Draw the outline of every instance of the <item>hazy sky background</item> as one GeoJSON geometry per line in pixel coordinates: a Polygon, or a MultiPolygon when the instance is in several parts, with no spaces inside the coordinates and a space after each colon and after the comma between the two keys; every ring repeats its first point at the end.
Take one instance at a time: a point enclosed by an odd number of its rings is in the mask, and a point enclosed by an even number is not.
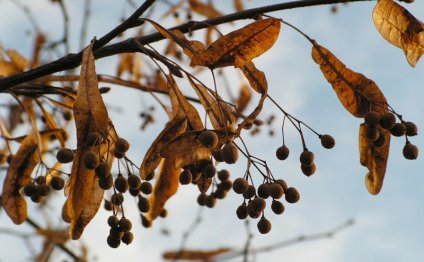
{"type": "MultiPolygon", "coordinates": [[[[302,193],[300,202],[294,205],[287,204],[285,212],[281,217],[265,212],[273,227],[268,235],[260,235],[256,230],[256,220],[250,222],[253,234],[252,247],[259,247],[306,234],[313,234],[326,231],[352,218],[357,223],[330,239],[301,243],[271,252],[257,255],[257,261],[283,261],[300,262],[312,260],[316,262],[359,261],[421,261],[424,256],[424,189],[423,158],[421,154],[416,161],[405,160],[401,154],[405,139],[392,137],[389,160],[383,189],[379,195],[371,196],[365,188],[364,179],[367,169],[359,164],[358,131],[361,120],[353,117],[342,107],[335,94],[310,56],[312,46],[300,34],[282,24],[280,36],[273,48],[262,56],[254,60],[257,67],[265,72],[269,83],[269,93],[286,110],[307,123],[320,133],[329,133],[336,138],[336,147],[331,150],[322,149],[318,138],[311,132],[305,131],[308,148],[316,153],[317,174],[309,178],[301,173],[298,158],[302,148],[299,136],[291,126],[286,127],[286,144],[290,147],[291,155],[287,161],[281,162],[275,158],[275,149],[282,144],[280,129],[283,117],[271,103],[266,103],[263,114],[264,118],[273,112],[277,116],[273,127],[277,131],[275,137],[269,137],[265,127],[259,135],[247,140],[248,146],[256,156],[266,159],[276,177],[283,178],[302,193]]],[[[270,14],[292,23],[331,51],[350,68],[374,80],[384,93],[390,105],[406,119],[415,122],[420,134],[410,140],[422,150],[424,143],[422,135],[424,114],[424,62],[420,61],[415,69],[409,66],[402,51],[385,41],[375,29],[371,16],[375,1],[338,5],[338,14],[331,14],[330,5],[277,12],[270,14]]],[[[84,232],[83,241],[90,249],[90,258],[97,257],[98,261],[162,261],[161,253],[166,250],[179,248],[182,234],[192,223],[198,210],[196,202],[197,188],[185,185],[167,205],[169,218],[156,220],[153,228],[145,229],[139,226],[135,205],[128,205],[126,213],[133,220],[135,240],[131,245],[112,249],[107,246],[106,239],[109,229],[106,223],[108,213],[102,209],[84,232]],[[171,235],[161,234],[165,228],[171,235]]],[[[235,211],[243,198],[231,192],[226,199],[218,202],[215,208],[202,210],[202,222],[187,242],[187,247],[194,248],[243,247],[246,237],[245,223],[237,219],[235,211]]],[[[106,104],[124,109],[122,113],[111,111],[111,115],[119,134],[131,142],[130,156],[138,165],[159,130],[163,127],[166,115],[158,109],[154,115],[159,120],[142,134],[139,130],[141,119],[137,116],[143,108],[142,103],[152,100],[148,96],[115,87],[105,98],[106,104]]],[[[32,28],[23,13],[7,0],[0,0],[0,43],[6,48],[14,48],[28,56],[31,51],[32,38],[24,32],[32,28]]],[[[88,39],[101,36],[115,26],[124,13],[128,15],[131,11],[124,1],[105,1],[93,0],[93,11],[88,30],[88,39]]],[[[62,32],[62,19],[58,8],[47,1],[20,1],[30,6],[39,23],[50,39],[60,39],[62,32]]],[[[0,261],[30,261],[29,255],[20,239],[0,233],[0,261]]],[[[78,38],[84,0],[70,0],[65,1],[73,24],[72,37],[78,38]]],[[[0,212],[0,228],[33,232],[29,226],[14,226],[5,213],[0,212]]],[[[116,59],[98,61],[97,73],[114,74],[116,59]]],[[[424,18],[424,1],[404,6],[420,20],[424,18]]],[[[241,158],[237,164],[230,167],[233,179],[244,174],[245,159],[241,158]]],[[[224,13],[233,12],[231,1],[220,0],[215,6],[224,13]]],[[[246,1],[246,7],[256,7],[285,1],[253,1],[246,1]]],[[[59,208],[50,219],[54,225],[61,225],[59,208]]],[[[163,10],[168,7],[159,1],[155,11],[163,10]]],[[[72,52],[78,52],[79,42],[72,42],[72,52]]],[[[238,76],[229,68],[228,75],[238,81],[238,76]]],[[[62,205],[64,198],[57,193],[58,206],[62,205]]],[[[235,29],[248,22],[234,23],[235,29]]],[[[222,32],[227,32],[233,28],[221,27],[222,32]]],[[[10,100],[3,96],[0,103],[10,100]]],[[[133,200],[127,196],[127,204],[133,200]]],[[[218,167],[227,168],[223,163],[218,167]]],[[[35,242],[38,249],[41,243],[35,242]]],[[[187,85],[180,88],[187,90],[187,85]]]]}

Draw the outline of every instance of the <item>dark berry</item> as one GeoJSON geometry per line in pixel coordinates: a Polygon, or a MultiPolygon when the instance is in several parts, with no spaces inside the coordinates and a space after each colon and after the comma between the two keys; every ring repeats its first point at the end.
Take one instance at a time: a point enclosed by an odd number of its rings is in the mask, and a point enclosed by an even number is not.
{"type": "Polygon", "coordinates": [[[74,157],[74,153],[71,149],[67,148],[62,148],[58,150],[56,156],[57,161],[61,163],[68,163],[73,161],[74,157]]]}
{"type": "Polygon", "coordinates": [[[119,229],[120,228],[115,227],[111,227],[109,231],[109,236],[112,238],[120,240],[122,237],[124,233],[124,232],[119,229]]]}
{"type": "Polygon", "coordinates": [[[141,186],[141,181],[139,177],[136,175],[132,174],[128,176],[127,181],[130,189],[135,190],[139,189],[141,186]]]}
{"type": "Polygon", "coordinates": [[[210,162],[203,168],[202,173],[203,177],[207,178],[211,178],[215,176],[216,172],[216,169],[212,162],[210,162]]]}
{"type": "Polygon", "coordinates": [[[395,123],[395,125],[390,129],[390,133],[394,136],[398,137],[402,136],[406,134],[406,126],[402,123],[395,123]]]}
{"type": "Polygon", "coordinates": [[[243,219],[247,218],[248,214],[248,209],[246,204],[244,203],[242,204],[237,208],[236,213],[237,217],[242,220],[243,219]]]}
{"type": "Polygon", "coordinates": [[[264,217],[263,217],[258,221],[257,225],[258,231],[262,234],[268,234],[266,233],[270,232],[272,226],[271,222],[264,217]]]}
{"type": "Polygon", "coordinates": [[[284,193],[284,189],[277,183],[271,183],[273,184],[269,184],[268,189],[269,196],[273,198],[274,199],[278,199],[282,197],[284,193]]]}
{"type": "Polygon", "coordinates": [[[121,231],[126,232],[130,231],[132,228],[132,224],[130,220],[124,217],[122,217],[119,221],[119,227],[121,231]]]}
{"type": "Polygon", "coordinates": [[[145,181],[141,183],[140,188],[141,192],[147,195],[151,194],[153,190],[152,185],[150,182],[145,181]]]}
{"type": "Polygon", "coordinates": [[[299,201],[300,197],[300,195],[296,188],[292,187],[289,187],[285,192],[285,200],[289,203],[295,203],[299,201]]]}
{"type": "Polygon", "coordinates": [[[85,152],[84,153],[82,156],[82,161],[84,165],[87,169],[93,170],[98,167],[99,163],[99,158],[97,154],[93,151],[91,150],[89,150],[85,152]]]}
{"type": "Polygon", "coordinates": [[[50,183],[51,187],[55,190],[60,190],[64,188],[65,182],[62,177],[56,176],[55,176],[51,179],[50,183]]]}
{"type": "Polygon", "coordinates": [[[380,133],[378,139],[374,141],[373,142],[374,146],[378,147],[379,148],[383,147],[386,143],[386,136],[382,133],[380,133]]]}
{"type": "Polygon", "coordinates": [[[313,162],[312,164],[308,166],[304,165],[301,165],[301,170],[303,174],[309,177],[310,176],[314,174],[316,170],[316,166],[313,162]]]}
{"type": "Polygon", "coordinates": [[[191,183],[192,181],[192,174],[189,169],[185,169],[180,173],[179,180],[180,184],[183,185],[187,185],[191,183]]]}
{"type": "Polygon", "coordinates": [[[115,143],[115,150],[121,153],[126,153],[128,150],[130,145],[129,145],[128,141],[123,138],[118,138],[115,143]]]}
{"type": "Polygon", "coordinates": [[[275,180],[275,183],[277,183],[283,188],[284,192],[285,192],[288,187],[287,183],[282,179],[277,179],[279,180],[275,180]]]}
{"type": "Polygon", "coordinates": [[[159,216],[163,218],[167,217],[168,213],[167,209],[163,208],[160,213],[159,216]]]}
{"type": "Polygon", "coordinates": [[[246,179],[242,178],[239,178],[235,179],[232,185],[234,192],[238,194],[243,194],[248,188],[248,181],[246,179]]]}
{"type": "Polygon", "coordinates": [[[229,180],[225,180],[224,182],[223,180],[221,184],[220,184],[223,189],[223,190],[228,191],[232,188],[232,184],[234,184],[229,180]]]}
{"type": "Polygon", "coordinates": [[[23,191],[26,196],[31,197],[36,194],[38,193],[38,188],[35,184],[31,182],[32,183],[30,183],[25,186],[24,185],[23,191]]]}
{"type": "Polygon", "coordinates": [[[282,146],[276,149],[276,155],[277,159],[282,160],[284,160],[288,158],[289,154],[289,148],[285,145],[282,146]]]}
{"type": "Polygon", "coordinates": [[[227,142],[222,149],[223,157],[224,161],[228,164],[232,164],[235,163],[238,159],[238,150],[236,146],[235,146],[233,142],[227,142]]]}
{"type": "Polygon", "coordinates": [[[389,130],[394,126],[396,122],[396,118],[394,114],[390,112],[388,112],[382,115],[381,114],[380,120],[380,124],[382,128],[389,130]]]}
{"type": "Polygon", "coordinates": [[[106,200],[104,200],[104,209],[108,211],[112,211],[113,210],[112,203],[110,201],[106,200]]]}
{"type": "Polygon", "coordinates": [[[117,228],[119,226],[118,222],[119,224],[119,220],[116,216],[112,215],[110,216],[109,216],[107,221],[108,225],[112,228],[117,228]]]}
{"type": "Polygon", "coordinates": [[[227,195],[227,191],[223,189],[224,188],[218,186],[218,188],[213,194],[214,197],[218,199],[224,199],[227,195]]]}
{"type": "Polygon", "coordinates": [[[118,248],[121,242],[121,240],[120,239],[116,239],[112,237],[109,235],[107,238],[107,244],[112,248],[118,248]]]}
{"type": "Polygon", "coordinates": [[[67,111],[63,111],[62,114],[64,120],[69,121],[72,119],[72,112],[69,110],[65,110],[67,111]]]}
{"type": "Polygon", "coordinates": [[[110,167],[108,163],[103,161],[99,163],[99,164],[95,170],[96,175],[100,178],[108,176],[110,171],[110,167]]]}
{"type": "Polygon", "coordinates": [[[200,206],[204,206],[206,204],[206,200],[207,196],[205,193],[200,193],[197,199],[197,201],[200,206]]]}
{"type": "Polygon", "coordinates": [[[257,190],[257,192],[258,196],[264,199],[267,199],[269,197],[269,193],[268,188],[269,190],[269,184],[267,183],[266,183],[259,185],[259,186],[257,190]]]}
{"type": "Polygon", "coordinates": [[[306,165],[311,165],[313,163],[314,159],[314,153],[305,149],[304,150],[300,156],[300,160],[301,164],[306,165]]]}
{"type": "Polygon", "coordinates": [[[223,154],[221,149],[218,149],[214,151],[212,155],[215,160],[219,162],[224,162],[223,154]]]}
{"type": "Polygon", "coordinates": [[[366,128],[365,134],[366,138],[370,141],[374,141],[378,140],[380,134],[378,128],[374,126],[371,126],[367,125],[366,128]]]}
{"type": "Polygon", "coordinates": [[[149,211],[150,209],[150,204],[148,198],[144,197],[140,195],[138,197],[138,207],[139,211],[145,213],[149,211]]]}
{"type": "Polygon", "coordinates": [[[418,149],[415,145],[411,144],[408,140],[405,145],[403,149],[403,154],[406,159],[411,160],[415,160],[418,156],[418,155],[419,150],[418,149]]]}
{"type": "Polygon", "coordinates": [[[147,175],[145,179],[147,181],[149,181],[153,179],[155,175],[154,171],[153,171],[148,174],[147,175]]]}
{"type": "Polygon", "coordinates": [[[112,188],[113,184],[113,179],[112,175],[109,174],[108,176],[104,177],[100,177],[98,181],[99,187],[105,190],[107,190],[111,188],[112,188]]]}
{"type": "Polygon", "coordinates": [[[37,178],[36,176],[35,183],[38,184],[39,186],[41,185],[45,185],[46,183],[46,177],[44,176],[38,176],[37,178]]]}
{"type": "Polygon", "coordinates": [[[122,193],[116,193],[112,195],[111,200],[112,204],[116,206],[122,204],[124,200],[124,197],[122,193]]]}
{"type": "Polygon", "coordinates": [[[331,135],[325,134],[320,136],[321,145],[325,148],[328,149],[332,149],[335,145],[335,140],[331,135]]]}
{"type": "Polygon", "coordinates": [[[129,192],[130,194],[135,197],[139,195],[140,193],[140,188],[136,189],[131,189],[130,187],[129,192]]]}
{"type": "Polygon", "coordinates": [[[371,126],[375,126],[380,123],[380,114],[378,112],[374,111],[369,111],[364,115],[364,119],[365,123],[366,123],[371,126]]]}
{"type": "Polygon", "coordinates": [[[38,192],[37,190],[37,193],[31,196],[30,198],[32,202],[36,203],[40,203],[42,198],[42,197],[38,192]]]}
{"type": "Polygon", "coordinates": [[[221,181],[225,181],[229,179],[230,177],[230,172],[225,169],[218,171],[218,179],[221,181]]]}
{"type": "Polygon", "coordinates": [[[258,197],[249,202],[249,208],[256,212],[261,212],[265,209],[266,205],[266,201],[262,198],[260,197],[258,197]]]}
{"type": "Polygon", "coordinates": [[[128,189],[128,183],[126,178],[121,174],[120,173],[116,179],[115,178],[114,185],[116,190],[122,193],[125,193],[128,189]]]}
{"type": "Polygon", "coordinates": [[[205,205],[210,208],[213,208],[216,204],[216,198],[215,198],[211,195],[207,195],[206,199],[205,200],[205,205]]]}
{"type": "Polygon", "coordinates": [[[416,136],[417,134],[417,125],[416,127],[415,123],[407,121],[407,122],[402,123],[406,126],[406,135],[409,136],[416,136]]]}
{"type": "Polygon", "coordinates": [[[218,143],[218,137],[214,131],[206,130],[205,129],[198,137],[199,141],[206,147],[213,148],[214,146],[215,148],[218,143]]]}
{"type": "Polygon", "coordinates": [[[253,185],[249,185],[247,189],[243,194],[243,196],[245,199],[249,199],[254,197],[256,194],[256,190],[254,186],[253,185]]]}
{"type": "Polygon", "coordinates": [[[140,216],[143,227],[147,228],[151,227],[152,223],[151,220],[150,220],[142,214],[140,214],[140,216]]]}
{"type": "Polygon", "coordinates": [[[38,190],[38,194],[43,197],[47,196],[50,192],[51,189],[50,186],[46,185],[43,185],[39,186],[38,190]]]}
{"type": "Polygon", "coordinates": [[[133,234],[131,233],[133,232],[128,232],[130,231],[126,232],[125,232],[121,240],[124,244],[128,245],[131,244],[134,238],[133,234]]]}
{"type": "Polygon", "coordinates": [[[274,213],[278,215],[283,213],[285,211],[285,207],[284,207],[283,203],[279,202],[281,201],[274,200],[271,205],[271,208],[274,213]]]}

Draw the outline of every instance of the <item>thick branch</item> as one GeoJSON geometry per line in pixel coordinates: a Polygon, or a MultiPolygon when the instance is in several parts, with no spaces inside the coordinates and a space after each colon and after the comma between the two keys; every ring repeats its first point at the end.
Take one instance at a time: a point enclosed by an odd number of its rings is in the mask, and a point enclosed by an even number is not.
{"type": "MultiPolygon", "coordinates": [[[[252,18],[258,15],[271,12],[290,9],[320,5],[351,2],[374,1],[372,0],[352,0],[348,1],[344,0],[302,0],[260,7],[234,13],[213,19],[210,19],[199,22],[195,22],[191,21],[174,28],[186,33],[190,31],[194,31],[212,26],[223,24],[234,21],[239,20],[252,18]]],[[[75,54],[69,54],[57,60],[34,69],[6,78],[0,79],[0,92],[5,92],[12,86],[65,70],[71,69],[77,67],[81,64],[82,52],[75,54]]],[[[114,44],[108,46],[104,46],[122,32],[135,24],[138,17],[152,5],[155,0],[146,0],[142,6],[129,18],[113,30],[97,41],[93,49],[95,50],[94,55],[96,59],[126,52],[137,52],[140,48],[135,48],[132,39],[127,40],[114,44]]],[[[147,44],[159,41],[163,39],[162,35],[158,33],[148,35],[137,38],[138,42],[142,44],[147,44]]]]}

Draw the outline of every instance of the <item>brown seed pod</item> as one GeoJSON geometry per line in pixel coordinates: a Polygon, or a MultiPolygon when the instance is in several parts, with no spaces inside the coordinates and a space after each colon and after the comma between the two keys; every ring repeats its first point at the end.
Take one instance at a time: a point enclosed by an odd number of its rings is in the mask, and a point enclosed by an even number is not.
{"type": "Polygon", "coordinates": [[[180,173],[179,180],[180,184],[183,185],[187,185],[191,183],[192,181],[192,174],[189,169],[185,169],[180,173]]]}
{"type": "Polygon", "coordinates": [[[113,179],[112,175],[109,174],[108,176],[104,177],[100,177],[98,181],[99,187],[105,190],[107,190],[111,188],[112,188],[113,184],[113,179]]]}
{"type": "Polygon", "coordinates": [[[147,198],[140,195],[138,197],[138,207],[139,211],[144,213],[149,212],[150,208],[150,204],[148,199],[147,198]]]}
{"type": "Polygon", "coordinates": [[[140,189],[139,188],[137,189],[133,189],[129,188],[129,190],[128,190],[131,196],[137,197],[140,193],[140,189]]]}
{"type": "Polygon", "coordinates": [[[119,219],[114,215],[110,215],[112,216],[109,216],[107,221],[108,225],[112,228],[118,228],[119,226],[119,219]]]}
{"type": "Polygon", "coordinates": [[[276,155],[277,159],[282,160],[284,160],[288,158],[289,154],[289,148],[285,145],[282,146],[276,149],[276,155]]]}
{"type": "Polygon", "coordinates": [[[204,206],[205,204],[207,195],[204,193],[200,193],[197,199],[197,203],[201,206],[204,206]]]}
{"type": "Polygon", "coordinates": [[[227,164],[231,164],[235,163],[238,159],[238,150],[236,146],[235,146],[233,142],[227,142],[222,149],[223,158],[224,160],[227,164]]]}
{"type": "Polygon", "coordinates": [[[297,189],[293,187],[289,187],[285,192],[285,200],[289,203],[295,203],[299,201],[300,197],[300,195],[297,189]]]}
{"type": "Polygon", "coordinates": [[[245,199],[249,199],[253,198],[256,194],[256,190],[254,186],[253,185],[249,185],[247,189],[243,194],[243,196],[245,199]]]}
{"type": "Polygon", "coordinates": [[[275,200],[274,200],[271,205],[271,208],[274,213],[278,215],[282,214],[285,210],[284,204],[279,201],[275,200]]]}
{"type": "Polygon", "coordinates": [[[124,244],[128,245],[131,244],[134,238],[133,233],[128,231],[126,232],[125,232],[121,240],[124,244]]]}
{"type": "Polygon", "coordinates": [[[386,143],[386,137],[382,132],[381,134],[380,132],[379,137],[377,140],[373,141],[374,146],[378,147],[379,148],[383,147],[386,143]]]}
{"type": "Polygon", "coordinates": [[[390,112],[388,112],[380,116],[380,126],[385,129],[389,130],[394,126],[396,122],[396,118],[394,114],[390,112]]]}
{"type": "Polygon", "coordinates": [[[112,203],[109,201],[105,199],[104,202],[104,206],[103,204],[104,209],[108,211],[112,211],[113,210],[112,203]]]}
{"type": "Polygon", "coordinates": [[[32,182],[28,184],[23,187],[23,191],[26,196],[31,197],[34,195],[36,195],[38,193],[38,189],[37,185],[33,184],[35,183],[32,183],[32,182]]]}
{"type": "Polygon", "coordinates": [[[377,127],[373,126],[368,126],[367,124],[365,134],[366,138],[370,141],[374,141],[378,140],[380,133],[377,127]]]}
{"type": "Polygon", "coordinates": [[[248,214],[248,209],[246,204],[244,203],[242,204],[237,208],[236,213],[237,217],[242,220],[246,218],[247,218],[248,214]]]}
{"type": "Polygon", "coordinates": [[[233,184],[230,180],[224,180],[226,181],[222,181],[220,185],[225,191],[229,191],[232,187],[232,183],[233,184]]]}
{"type": "Polygon", "coordinates": [[[327,149],[332,149],[335,145],[335,140],[331,135],[325,134],[320,136],[319,136],[321,143],[322,146],[327,149]]]}
{"type": "Polygon", "coordinates": [[[136,175],[132,174],[130,174],[127,179],[128,184],[130,189],[135,190],[139,189],[141,186],[141,182],[140,178],[136,175]]]}
{"type": "Polygon", "coordinates": [[[218,138],[217,134],[213,131],[209,130],[204,130],[203,132],[199,134],[198,139],[205,147],[212,148],[216,147],[216,146],[218,143],[218,138]]]}
{"type": "Polygon", "coordinates": [[[411,160],[415,160],[418,156],[419,151],[417,147],[416,146],[412,144],[408,141],[405,145],[403,149],[403,154],[406,159],[411,160]]]}
{"type": "Polygon", "coordinates": [[[37,190],[37,193],[31,196],[30,198],[32,202],[36,203],[40,203],[42,198],[42,197],[38,192],[37,190]]]}
{"type": "Polygon", "coordinates": [[[257,212],[261,212],[265,209],[266,205],[266,201],[262,198],[261,197],[257,197],[250,201],[249,205],[249,209],[252,209],[252,211],[257,212]]]}
{"type": "Polygon", "coordinates": [[[232,185],[234,192],[238,194],[243,194],[248,188],[248,181],[246,179],[242,178],[239,178],[235,179],[232,185]]]}
{"type": "Polygon", "coordinates": [[[125,193],[128,189],[129,186],[128,185],[127,179],[121,174],[118,174],[118,177],[115,179],[114,184],[116,190],[122,193],[125,193]]]}
{"type": "Polygon", "coordinates": [[[403,123],[405,125],[406,129],[406,135],[409,136],[416,136],[417,134],[417,125],[416,127],[415,123],[408,121],[407,121],[403,123]]]}
{"type": "Polygon", "coordinates": [[[143,227],[147,228],[151,227],[152,223],[151,220],[150,220],[142,214],[140,214],[140,216],[143,227]]]}
{"type": "Polygon", "coordinates": [[[218,150],[213,151],[213,154],[212,155],[215,160],[219,162],[224,162],[223,154],[221,149],[216,149],[218,150]]]}
{"type": "Polygon", "coordinates": [[[110,234],[107,238],[107,244],[112,248],[118,248],[121,242],[121,240],[119,239],[113,238],[110,234]]]}
{"type": "Polygon", "coordinates": [[[127,232],[131,230],[132,228],[132,224],[130,220],[124,217],[122,217],[119,221],[118,223],[119,225],[120,230],[123,232],[127,232]]]}
{"type": "Polygon", "coordinates": [[[268,189],[269,196],[273,198],[274,199],[278,199],[282,197],[284,193],[284,189],[277,183],[271,183],[273,184],[269,184],[268,189]]]}
{"type": "Polygon", "coordinates": [[[82,161],[84,165],[87,169],[89,169],[93,170],[98,167],[100,161],[98,156],[94,151],[90,150],[87,150],[82,156],[82,161]]]}
{"type": "Polygon", "coordinates": [[[73,150],[72,150],[68,148],[60,148],[57,152],[56,157],[57,161],[61,163],[68,163],[72,162],[74,158],[74,154],[73,150]]]}
{"type": "Polygon", "coordinates": [[[126,153],[128,150],[130,145],[129,145],[128,141],[123,138],[118,138],[115,143],[115,150],[121,153],[126,153]]]}
{"type": "Polygon", "coordinates": [[[105,177],[110,175],[109,170],[110,172],[110,167],[108,163],[103,161],[101,161],[95,170],[96,175],[100,178],[103,177],[105,177]]]}
{"type": "Polygon", "coordinates": [[[152,173],[147,174],[146,178],[144,179],[147,181],[149,181],[153,179],[155,175],[154,171],[150,172],[152,173]]]}
{"type": "Polygon", "coordinates": [[[72,119],[72,112],[69,110],[64,111],[62,112],[62,116],[64,120],[69,121],[72,119]]]}
{"type": "Polygon", "coordinates": [[[111,227],[113,228],[110,228],[109,232],[109,236],[112,238],[120,240],[122,237],[124,233],[124,232],[120,230],[120,229],[116,227],[111,227]]]}
{"type": "Polygon", "coordinates": [[[54,176],[51,180],[50,182],[50,186],[55,190],[60,190],[64,188],[65,183],[64,179],[58,176],[54,176]]]}
{"type": "Polygon", "coordinates": [[[262,213],[261,211],[255,211],[254,209],[250,208],[250,203],[248,206],[248,216],[251,218],[255,219],[260,217],[262,213]]]}
{"type": "Polygon", "coordinates": [[[210,162],[203,168],[202,173],[203,177],[206,178],[210,178],[214,177],[216,173],[216,169],[212,162],[210,162]]]}
{"type": "Polygon", "coordinates": [[[219,184],[217,190],[213,193],[213,197],[217,198],[218,199],[224,199],[227,195],[227,191],[223,189],[221,188],[223,187],[219,187],[219,184]]]}
{"type": "Polygon", "coordinates": [[[152,184],[149,182],[145,182],[147,181],[143,182],[142,181],[140,188],[141,192],[147,195],[151,194],[153,190],[152,184]]]}
{"type": "Polygon", "coordinates": [[[301,164],[306,165],[311,165],[313,163],[314,159],[314,153],[306,149],[304,149],[304,150],[301,154],[299,159],[300,159],[301,164]]]}
{"type": "Polygon", "coordinates": [[[287,183],[284,181],[286,180],[280,179],[276,180],[273,182],[277,183],[283,188],[284,192],[285,192],[288,187],[287,183]]]}
{"type": "Polygon", "coordinates": [[[370,111],[366,113],[365,112],[364,119],[365,123],[366,123],[371,126],[375,126],[380,123],[380,114],[378,112],[374,111],[370,111]]]}
{"type": "Polygon", "coordinates": [[[402,136],[406,134],[406,126],[402,123],[395,123],[395,125],[390,129],[390,133],[394,136],[398,137],[402,136]]]}
{"type": "Polygon", "coordinates": [[[269,233],[272,227],[272,226],[271,222],[264,217],[263,217],[258,221],[257,226],[258,230],[261,234],[265,234],[269,233]]]}
{"type": "Polygon", "coordinates": [[[213,208],[216,204],[216,198],[215,198],[211,195],[207,195],[206,199],[205,200],[205,205],[210,208],[213,208]]]}
{"type": "Polygon", "coordinates": [[[218,179],[221,181],[225,181],[229,179],[230,177],[230,172],[228,170],[224,169],[219,171],[218,172],[218,179]]]}
{"type": "Polygon", "coordinates": [[[259,185],[259,186],[257,190],[257,192],[258,196],[264,199],[267,199],[269,197],[269,193],[268,188],[269,190],[269,184],[267,183],[266,183],[259,185]]]}
{"type": "Polygon", "coordinates": [[[38,194],[42,197],[48,196],[51,190],[50,186],[46,185],[42,185],[38,187],[38,194]]]}
{"type": "Polygon", "coordinates": [[[123,203],[124,199],[124,197],[122,193],[116,193],[112,195],[111,199],[111,203],[116,206],[121,205],[123,203]]]}
{"type": "Polygon", "coordinates": [[[315,163],[312,163],[312,164],[308,166],[304,165],[301,165],[301,170],[303,174],[309,177],[310,176],[314,174],[316,170],[316,168],[315,163]]]}
{"type": "Polygon", "coordinates": [[[163,218],[167,217],[168,213],[167,209],[163,208],[160,213],[159,216],[163,218]]]}

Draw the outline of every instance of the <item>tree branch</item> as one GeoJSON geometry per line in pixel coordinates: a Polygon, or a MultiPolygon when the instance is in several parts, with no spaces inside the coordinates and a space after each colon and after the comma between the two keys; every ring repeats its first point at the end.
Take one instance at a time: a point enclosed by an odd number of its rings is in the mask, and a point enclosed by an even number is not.
{"type": "MultiPolygon", "coordinates": [[[[302,0],[272,5],[255,8],[222,16],[214,19],[210,19],[198,22],[191,21],[171,29],[178,29],[184,33],[239,20],[252,18],[258,15],[271,12],[304,7],[320,5],[352,2],[375,1],[373,0],[352,0],[348,1],[344,0],[302,0]]],[[[134,46],[134,42],[132,38],[115,44],[104,46],[121,33],[136,24],[138,19],[156,0],[146,0],[138,10],[126,20],[114,29],[98,40],[96,42],[93,48],[95,58],[97,59],[122,53],[129,52],[137,52],[141,50],[134,46]]],[[[71,69],[77,67],[81,64],[82,55],[82,51],[76,54],[69,54],[57,60],[39,67],[13,76],[0,79],[0,92],[5,92],[12,86],[36,79],[40,77],[52,74],[61,71],[71,69]]],[[[154,33],[152,34],[136,38],[137,41],[142,44],[148,44],[165,39],[160,33],[154,33]]]]}

